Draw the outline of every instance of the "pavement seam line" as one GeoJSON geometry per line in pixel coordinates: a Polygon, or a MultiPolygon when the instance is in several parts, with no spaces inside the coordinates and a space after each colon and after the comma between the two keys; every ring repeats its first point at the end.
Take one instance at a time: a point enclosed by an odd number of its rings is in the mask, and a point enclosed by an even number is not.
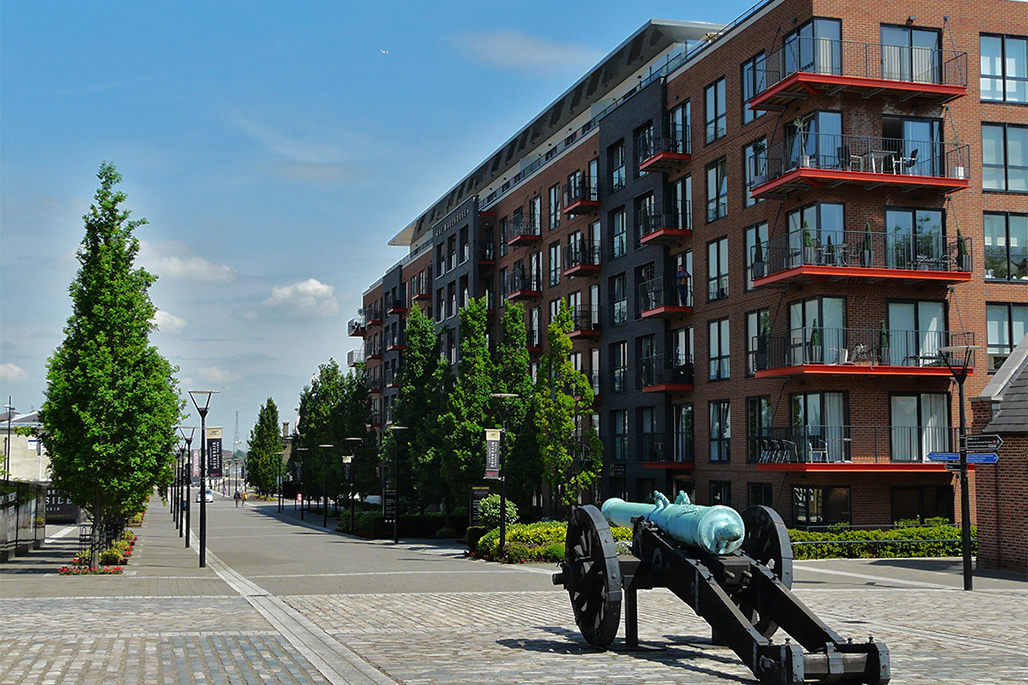
{"type": "Polygon", "coordinates": [[[220,578],[241,596],[256,610],[333,685],[396,685],[397,681],[372,666],[355,652],[320,628],[303,618],[301,614],[281,600],[235,571],[219,559],[208,549],[206,553],[208,565],[220,578]]]}

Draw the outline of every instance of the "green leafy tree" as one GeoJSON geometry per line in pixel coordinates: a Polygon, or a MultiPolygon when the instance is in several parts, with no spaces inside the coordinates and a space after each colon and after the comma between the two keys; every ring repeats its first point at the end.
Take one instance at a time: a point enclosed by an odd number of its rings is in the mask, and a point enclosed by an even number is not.
{"type": "Polygon", "coordinates": [[[249,449],[246,455],[247,470],[246,481],[260,493],[265,494],[277,491],[277,479],[282,473],[283,462],[282,455],[282,442],[279,432],[279,414],[274,400],[269,397],[267,401],[259,410],[257,422],[251,430],[249,441],[249,449]]]}
{"type": "Polygon", "coordinates": [[[592,412],[593,394],[590,382],[584,373],[574,369],[570,356],[572,346],[569,333],[572,328],[571,310],[562,305],[558,317],[547,327],[548,351],[541,361],[536,388],[535,420],[544,469],[544,479],[553,487],[555,498],[568,508],[577,503],[580,493],[590,487],[599,477],[602,466],[602,444],[592,428],[585,429],[585,422],[592,412]]]}
{"type": "Polygon", "coordinates": [[[343,419],[346,390],[346,379],[335,359],[330,359],[327,363],[320,365],[318,374],[301,393],[297,427],[293,439],[293,452],[290,457],[292,469],[302,463],[302,479],[305,496],[329,497],[343,492],[341,463],[337,455],[342,454],[345,449],[346,427],[343,419]],[[332,448],[322,448],[321,445],[332,445],[332,448]]]}
{"type": "Polygon", "coordinates": [[[112,163],[103,162],[97,175],[101,184],[85,217],[85,235],[78,249],[79,272],[69,288],[73,309],[65,330],[65,339],[49,359],[45,397],[41,411],[42,439],[51,458],[51,476],[55,489],[65,492],[75,504],[92,511],[94,537],[90,564],[95,567],[101,532],[107,524],[140,509],[155,487],[171,482],[176,423],[180,420],[184,403],[179,399],[173,374],[177,371],[149,341],[157,310],[147,294],[157,277],[133,265],[140,246],[133,233],[147,221],[129,219],[130,212],[121,208],[125,194],[113,188],[122,180],[112,163]]]}
{"type": "Polygon", "coordinates": [[[472,301],[460,313],[460,359],[453,392],[449,394],[448,410],[440,420],[444,449],[441,462],[443,474],[456,500],[461,501],[468,497],[471,485],[482,482],[485,465],[485,427],[494,427],[495,423],[486,413],[490,405],[489,395],[492,391],[491,363],[486,332],[486,304],[484,298],[472,301]]]}
{"type": "Polygon", "coordinates": [[[371,427],[371,402],[362,365],[344,375],[342,382],[342,394],[333,414],[337,429],[337,435],[341,434],[344,439],[343,443],[336,442],[335,454],[352,457],[351,466],[351,483],[344,483],[348,493],[352,486],[354,492],[363,496],[379,490],[377,443],[377,435],[371,427]],[[351,438],[361,438],[352,442],[351,438]]]}
{"type": "Polygon", "coordinates": [[[401,474],[405,476],[402,491],[406,493],[416,492],[419,507],[422,511],[428,506],[443,502],[448,513],[451,509],[453,500],[442,476],[442,455],[438,416],[439,409],[445,405],[445,363],[441,358],[439,342],[432,319],[424,315],[419,307],[413,307],[406,322],[405,337],[407,347],[399,377],[399,395],[393,409],[393,417],[396,424],[408,427],[400,443],[401,455],[401,474]]]}
{"type": "Polygon", "coordinates": [[[494,415],[501,416],[499,402],[503,403],[502,409],[506,414],[507,438],[504,474],[507,481],[506,494],[524,511],[531,509],[532,495],[539,490],[542,482],[542,464],[533,415],[534,394],[527,343],[524,309],[518,302],[508,302],[501,319],[501,335],[497,347],[494,368],[494,393],[515,393],[518,397],[494,401],[495,408],[494,415]]]}

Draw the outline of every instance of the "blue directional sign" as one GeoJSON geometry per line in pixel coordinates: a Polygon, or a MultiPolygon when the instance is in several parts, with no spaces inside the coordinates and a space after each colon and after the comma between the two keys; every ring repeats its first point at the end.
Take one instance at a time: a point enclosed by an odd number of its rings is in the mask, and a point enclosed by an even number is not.
{"type": "Polygon", "coordinates": [[[967,453],[967,462],[970,464],[994,464],[998,462],[998,454],[994,453],[967,453]]]}
{"type": "Polygon", "coordinates": [[[928,454],[928,461],[942,462],[959,461],[961,456],[957,453],[932,452],[928,454]]]}

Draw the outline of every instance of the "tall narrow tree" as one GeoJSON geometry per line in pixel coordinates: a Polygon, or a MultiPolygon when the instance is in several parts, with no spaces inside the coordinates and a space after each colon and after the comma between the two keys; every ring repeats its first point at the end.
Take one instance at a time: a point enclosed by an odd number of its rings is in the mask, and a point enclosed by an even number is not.
{"type": "Polygon", "coordinates": [[[279,414],[274,400],[269,397],[267,401],[259,410],[257,422],[251,430],[246,460],[247,466],[246,481],[260,492],[265,494],[277,491],[277,479],[282,473],[282,442],[279,430],[279,414]]]}
{"type": "Polygon", "coordinates": [[[602,466],[602,444],[592,428],[586,428],[586,422],[591,414],[594,396],[589,380],[583,372],[575,369],[570,358],[572,347],[569,335],[572,325],[571,311],[562,304],[558,317],[548,327],[548,351],[541,361],[536,388],[535,420],[546,480],[554,488],[554,496],[567,508],[577,503],[580,494],[594,483],[599,476],[602,466]]]}
{"type": "Polygon", "coordinates": [[[112,163],[103,162],[97,175],[101,184],[85,217],[85,235],[76,254],[81,267],[69,288],[73,309],[65,330],[65,339],[49,359],[45,397],[41,411],[42,439],[51,459],[51,476],[55,489],[67,494],[74,503],[93,512],[93,555],[99,550],[99,536],[107,523],[140,507],[155,487],[170,482],[172,471],[172,451],[177,441],[175,429],[184,405],[177,395],[176,369],[149,342],[157,310],[147,294],[157,277],[133,265],[140,245],[133,233],[147,221],[129,219],[130,212],[121,208],[126,194],[113,188],[122,180],[112,163]]]}
{"type": "Polygon", "coordinates": [[[495,427],[495,420],[487,416],[492,385],[491,363],[486,332],[486,306],[484,298],[472,301],[460,313],[460,358],[453,392],[449,394],[448,411],[440,418],[445,450],[442,455],[443,474],[457,501],[465,501],[469,496],[471,485],[482,482],[485,465],[485,427],[495,427]]]}

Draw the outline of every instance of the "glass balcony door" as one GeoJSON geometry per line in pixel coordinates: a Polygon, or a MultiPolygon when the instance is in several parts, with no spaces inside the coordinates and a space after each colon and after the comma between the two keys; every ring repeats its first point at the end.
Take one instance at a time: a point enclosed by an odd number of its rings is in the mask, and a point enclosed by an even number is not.
{"type": "Polygon", "coordinates": [[[941,83],[940,36],[939,31],[895,26],[882,26],[881,31],[882,53],[882,78],[891,80],[926,83],[941,83]]]}

